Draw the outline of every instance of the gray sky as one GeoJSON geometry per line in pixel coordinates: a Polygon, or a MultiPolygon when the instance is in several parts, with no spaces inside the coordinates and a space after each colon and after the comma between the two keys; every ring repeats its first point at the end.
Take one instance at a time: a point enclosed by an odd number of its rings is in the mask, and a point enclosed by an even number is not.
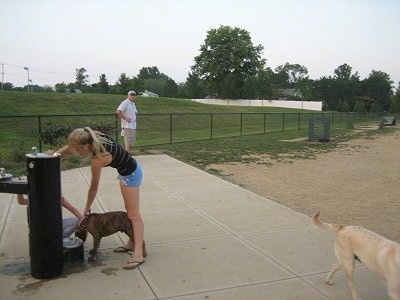
{"type": "Polygon", "coordinates": [[[50,85],[61,82],[75,82],[75,69],[85,67],[91,84],[97,82],[103,72],[111,84],[115,83],[122,72],[130,77],[136,76],[141,68],[154,66],[177,82],[184,82],[209,30],[225,25],[247,30],[250,34],[254,45],[264,45],[263,58],[267,58],[267,66],[273,69],[288,62],[305,66],[311,79],[332,75],[337,67],[346,63],[364,79],[374,70],[387,72],[397,88],[400,78],[400,0],[141,0],[0,0],[0,63],[4,64],[4,82],[10,82],[17,86],[27,85],[27,72],[23,67],[29,67],[30,78],[33,84],[50,85]]]}

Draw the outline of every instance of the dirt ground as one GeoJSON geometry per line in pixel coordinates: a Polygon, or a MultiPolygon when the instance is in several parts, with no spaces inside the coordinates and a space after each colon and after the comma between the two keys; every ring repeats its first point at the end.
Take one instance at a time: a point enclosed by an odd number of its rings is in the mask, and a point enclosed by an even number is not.
{"type": "Polygon", "coordinates": [[[343,224],[360,225],[400,243],[400,131],[396,129],[394,133],[379,135],[372,139],[368,138],[352,140],[332,151],[318,154],[316,159],[299,159],[280,162],[271,160],[269,164],[251,163],[225,164],[213,165],[209,167],[220,171],[220,176],[247,189],[285,206],[310,216],[315,211],[321,211],[321,219],[328,222],[343,224]]]}

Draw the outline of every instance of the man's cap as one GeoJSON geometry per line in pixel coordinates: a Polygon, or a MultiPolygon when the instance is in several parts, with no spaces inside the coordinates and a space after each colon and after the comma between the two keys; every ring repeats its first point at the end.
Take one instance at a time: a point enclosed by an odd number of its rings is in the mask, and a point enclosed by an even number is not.
{"type": "Polygon", "coordinates": [[[136,95],[136,92],[131,90],[131,91],[128,92],[128,95],[136,95]]]}

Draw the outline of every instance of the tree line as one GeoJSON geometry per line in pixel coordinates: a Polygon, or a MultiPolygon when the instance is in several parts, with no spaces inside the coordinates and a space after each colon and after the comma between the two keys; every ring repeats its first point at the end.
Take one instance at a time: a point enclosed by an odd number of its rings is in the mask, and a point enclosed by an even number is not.
{"type": "MultiPolygon", "coordinates": [[[[121,73],[114,85],[109,83],[105,74],[100,75],[97,82],[90,84],[86,69],[82,67],[75,69],[76,80],[72,83],[59,83],[55,85],[55,92],[74,92],[124,94],[131,89],[139,92],[150,91],[164,97],[191,98],[201,98],[210,97],[224,99],[283,99],[314,101],[323,101],[323,110],[367,112],[381,112],[385,111],[400,112],[400,82],[395,93],[393,83],[388,74],[382,71],[372,70],[368,77],[362,80],[357,72],[353,72],[352,67],[345,63],[339,66],[333,71],[333,75],[323,76],[318,79],[309,79],[307,67],[297,64],[286,63],[273,69],[266,67],[266,59],[262,58],[262,52],[265,48],[261,45],[253,45],[249,32],[240,28],[221,25],[219,28],[209,30],[204,42],[200,47],[198,56],[194,58],[194,65],[190,67],[185,83],[177,83],[167,75],[163,73],[155,66],[141,68],[136,76],[129,77],[126,73],[121,73]]],[[[33,91],[51,91],[37,86],[33,86],[33,91]]],[[[17,89],[7,82],[3,89],[17,89]]]]}

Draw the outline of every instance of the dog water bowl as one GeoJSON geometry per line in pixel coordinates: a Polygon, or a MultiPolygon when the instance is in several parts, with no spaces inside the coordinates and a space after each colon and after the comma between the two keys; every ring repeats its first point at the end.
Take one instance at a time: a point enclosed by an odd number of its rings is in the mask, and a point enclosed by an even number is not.
{"type": "Polygon", "coordinates": [[[11,179],[13,177],[12,174],[8,174],[5,173],[1,174],[0,175],[0,180],[5,179],[6,180],[7,179],[11,179]]]}
{"type": "Polygon", "coordinates": [[[76,248],[82,245],[82,241],[78,238],[74,237],[76,238],[63,238],[63,247],[69,249],[71,249],[76,248]]]}
{"type": "Polygon", "coordinates": [[[83,241],[76,237],[72,238],[63,238],[64,258],[64,263],[73,263],[78,261],[82,261],[84,258],[84,252],[83,241]]]}

